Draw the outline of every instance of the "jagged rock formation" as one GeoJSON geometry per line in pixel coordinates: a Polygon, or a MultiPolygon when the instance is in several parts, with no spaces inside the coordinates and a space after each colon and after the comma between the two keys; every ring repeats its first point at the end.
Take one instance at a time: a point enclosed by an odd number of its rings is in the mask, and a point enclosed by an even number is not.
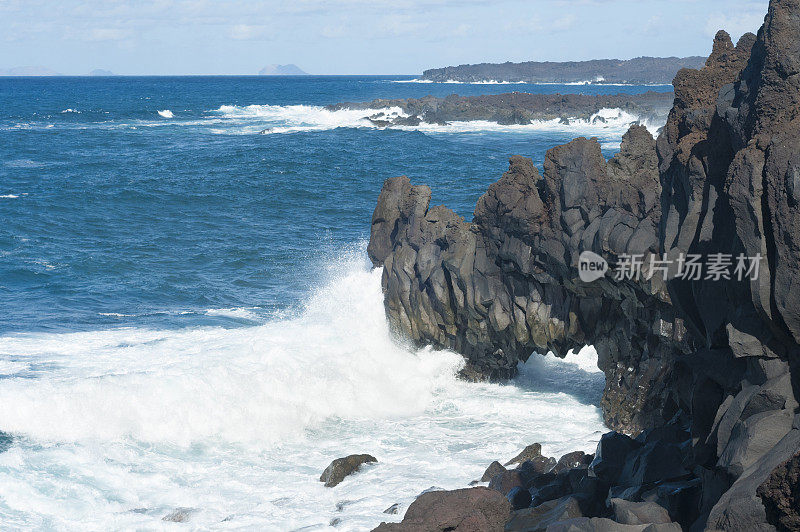
{"type": "Polygon", "coordinates": [[[368,252],[375,266],[384,265],[383,283],[389,320],[402,334],[419,344],[454,349],[468,357],[468,373],[495,379],[512,377],[520,360],[526,360],[534,350],[565,356],[568,350],[590,344],[596,346],[607,381],[603,407],[609,426],[634,432],[661,420],[650,419],[667,411],[668,369],[674,354],[688,349],[681,320],[674,316],[664,284],[660,280],[615,282],[612,278],[584,284],[577,276],[578,256],[588,249],[614,262],[624,253],[654,253],[658,247],[656,231],[660,213],[655,142],[645,127],[635,126],[625,135],[620,153],[607,163],[596,140],[582,138],[548,151],[543,178],[528,158],[512,157],[509,170],[477,203],[473,223],[467,223],[443,206],[429,208],[430,189],[413,185],[404,177],[387,180],[375,211],[368,252]]]}
{"type": "Polygon", "coordinates": [[[683,68],[701,68],[706,58],[694,56],[685,58],[670,57],[666,58],[640,57],[629,60],[607,59],[572,62],[531,62],[494,64],[488,63],[454,66],[425,70],[422,77],[426,80],[443,82],[448,81],[474,82],[489,81],[548,83],[572,83],[579,82],[649,84],[669,84],[677,72],[683,68]]]}
{"type": "MultiPolygon", "coordinates": [[[[607,380],[602,406],[609,428],[640,437],[634,440],[613,432],[603,439],[588,474],[591,501],[618,499],[658,502],[683,528],[722,530],[793,530],[798,522],[797,454],[800,449],[800,177],[800,0],[772,0],[759,36],[744,35],[735,48],[724,31],[718,34],[706,66],[699,71],[683,70],[675,77],[675,103],[658,142],[637,125],[626,134],[619,155],[605,162],[595,140],[580,139],[548,151],[542,176],[527,158],[512,157],[509,171],[480,198],[470,224],[442,206],[429,207],[430,190],[399,177],[386,181],[374,215],[369,253],[374,265],[383,266],[387,315],[394,328],[415,342],[453,349],[466,355],[468,376],[505,378],[535,350],[564,356],[568,349],[594,344],[607,380]],[[648,270],[649,258],[699,254],[707,259],[718,254],[761,258],[758,276],[685,280],[656,268],[648,270]],[[628,254],[644,254],[644,279],[617,278],[610,273],[589,284],[578,277],[578,255],[591,250],[615,266],[628,254]]],[[[585,491],[564,480],[542,496],[540,486],[521,484],[532,493],[532,506],[585,491]]],[[[611,518],[611,508],[584,510],[585,518],[611,518]]]]}
{"type": "Polygon", "coordinates": [[[382,109],[396,107],[403,111],[403,116],[389,116],[382,112],[364,117],[379,126],[417,125],[421,123],[442,124],[453,121],[487,120],[501,124],[529,124],[533,121],[558,120],[568,124],[571,120],[606,120],[596,115],[602,109],[619,109],[649,122],[663,124],[673,103],[673,93],[647,91],[641,94],[593,95],[571,94],[535,94],[516,92],[496,95],[460,96],[454,94],[443,98],[428,96],[416,99],[378,99],[367,102],[348,102],[327,106],[328,110],[355,109],[382,109]]]}

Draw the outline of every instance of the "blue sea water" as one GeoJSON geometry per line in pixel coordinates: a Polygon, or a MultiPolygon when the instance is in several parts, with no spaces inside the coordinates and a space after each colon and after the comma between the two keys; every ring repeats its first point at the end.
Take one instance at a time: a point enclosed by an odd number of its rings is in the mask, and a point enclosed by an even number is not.
{"type": "Polygon", "coordinates": [[[456,354],[412,349],[393,340],[384,319],[378,271],[370,271],[364,253],[374,203],[385,178],[403,174],[432,187],[434,199],[469,219],[476,199],[505,171],[510,154],[524,154],[540,164],[548,148],[582,135],[597,136],[610,157],[633,117],[622,115],[597,124],[505,126],[485,122],[382,130],[361,119],[366,112],[326,111],[322,106],[342,101],[509,92],[641,92],[671,87],[440,84],[410,82],[410,77],[350,77],[0,78],[0,430],[13,435],[13,445],[0,455],[0,522],[13,528],[73,530],[154,529],[171,526],[161,518],[182,507],[194,529],[324,529],[339,518],[338,530],[364,530],[384,520],[399,520],[414,495],[431,486],[462,487],[492,461],[537,440],[552,454],[593,447],[602,426],[597,401],[603,382],[588,353],[567,364],[536,356],[508,386],[462,383],[453,377],[461,359],[456,354]],[[355,452],[375,453],[380,464],[332,489],[322,487],[316,479],[331,459],[355,452]],[[395,517],[381,512],[396,501],[403,509],[395,517]]]}
{"type": "MultiPolygon", "coordinates": [[[[368,238],[370,215],[384,178],[404,174],[433,188],[434,202],[444,203],[468,218],[479,195],[506,170],[508,155],[519,153],[541,161],[546,149],[584,133],[581,129],[500,131],[398,131],[359,127],[351,117],[323,116],[309,107],[339,102],[432,95],[499,93],[514,90],[534,92],[641,92],[654,87],[526,85],[494,85],[397,83],[398,78],[364,77],[185,77],[173,78],[0,78],[0,273],[0,332],[42,330],[79,330],[139,324],[172,327],[210,323],[237,325],[242,321],[208,314],[207,309],[246,308],[261,316],[293,306],[318,278],[319,262],[349,244],[368,238]],[[272,125],[294,126],[296,131],[283,134],[255,134],[272,125]],[[277,109],[250,109],[246,106],[282,106],[277,109]],[[158,115],[169,109],[172,119],[158,115]]],[[[620,127],[603,133],[611,143],[620,136],[620,127]]]]}

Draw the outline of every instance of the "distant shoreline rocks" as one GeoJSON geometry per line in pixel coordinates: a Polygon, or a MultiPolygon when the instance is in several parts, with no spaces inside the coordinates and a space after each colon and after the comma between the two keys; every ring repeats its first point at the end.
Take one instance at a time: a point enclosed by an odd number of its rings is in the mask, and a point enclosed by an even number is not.
{"type": "Polygon", "coordinates": [[[649,91],[641,94],[591,95],[577,94],[536,94],[515,92],[493,95],[467,96],[451,95],[443,98],[431,96],[406,99],[377,99],[367,102],[345,102],[327,106],[328,111],[353,110],[365,110],[364,119],[379,127],[418,126],[423,123],[446,126],[449,122],[484,121],[496,122],[501,125],[526,125],[539,121],[558,120],[560,124],[567,125],[576,120],[605,123],[609,120],[600,114],[601,110],[614,109],[630,114],[644,122],[664,124],[674,100],[674,93],[649,91]]]}
{"type": "Polygon", "coordinates": [[[536,62],[532,61],[517,63],[508,62],[500,64],[491,63],[471,64],[424,70],[422,79],[427,81],[442,82],[491,83],[512,83],[517,82],[542,83],[631,84],[645,85],[650,84],[670,84],[675,76],[681,68],[699,69],[704,65],[706,58],[697,56],[683,58],[673,57],[662,58],[650,57],[641,57],[628,60],[609,59],[563,62],[536,62]]]}

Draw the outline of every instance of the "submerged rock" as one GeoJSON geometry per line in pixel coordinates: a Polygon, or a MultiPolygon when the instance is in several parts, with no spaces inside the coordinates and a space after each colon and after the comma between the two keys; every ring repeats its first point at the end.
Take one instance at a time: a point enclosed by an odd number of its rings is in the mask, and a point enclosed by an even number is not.
{"type": "Polygon", "coordinates": [[[366,463],[372,463],[377,462],[377,459],[370,455],[366,454],[359,454],[336,459],[327,467],[320,477],[320,481],[325,483],[325,487],[333,487],[339,484],[347,476],[359,470],[360,466],[366,463]]]}
{"type": "Polygon", "coordinates": [[[163,521],[173,522],[180,523],[184,523],[189,521],[191,516],[196,510],[192,508],[176,508],[176,509],[162,518],[163,521]]]}

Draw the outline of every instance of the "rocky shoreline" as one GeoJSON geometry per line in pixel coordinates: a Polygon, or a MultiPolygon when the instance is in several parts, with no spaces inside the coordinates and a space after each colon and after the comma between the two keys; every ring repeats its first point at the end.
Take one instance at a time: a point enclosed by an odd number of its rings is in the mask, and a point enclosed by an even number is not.
{"type": "Polygon", "coordinates": [[[423,123],[445,125],[450,122],[483,120],[505,125],[514,124],[526,125],[536,121],[558,120],[565,124],[575,120],[589,121],[594,120],[605,121],[603,117],[596,116],[601,109],[619,109],[648,122],[664,124],[675,96],[671,93],[648,91],[642,94],[592,95],[570,94],[535,94],[516,92],[496,95],[464,96],[453,95],[443,98],[428,96],[416,99],[378,99],[367,102],[346,102],[325,107],[332,111],[347,109],[356,110],[371,110],[398,108],[403,112],[399,115],[390,115],[384,112],[367,114],[364,118],[379,126],[417,126],[423,123]]]}
{"type": "Polygon", "coordinates": [[[683,58],[671,57],[665,58],[641,57],[628,60],[611,59],[565,62],[531,62],[493,64],[493,63],[453,66],[425,70],[421,79],[439,82],[455,81],[462,82],[492,82],[567,83],[581,83],[588,82],[600,84],[669,84],[677,72],[682,68],[701,68],[706,58],[694,56],[683,58]]]}
{"type": "Polygon", "coordinates": [[[554,473],[552,461],[529,449],[520,466],[510,471],[492,464],[490,487],[426,494],[410,506],[401,524],[383,524],[378,530],[800,530],[800,291],[800,0],[772,0],[759,35],[745,34],[735,47],[725,32],[716,35],[713,52],[701,70],[682,69],[674,79],[675,97],[666,125],[656,141],[642,126],[632,126],[614,159],[604,160],[597,139],[578,139],[548,151],[542,175],[528,158],[512,156],[508,171],[480,198],[470,223],[443,206],[429,206],[431,190],[402,177],[386,180],[375,210],[368,253],[375,267],[382,267],[386,312],[394,331],[416,344],[456,350],[466,358],[465,378],[505,380],[534,352],[552,351],[562,357],[585,345],[594,345],[607,380],[601,406],[608,428],[590,462],[583,458],[554,473]],[[711,276],[688,278],[658,262],[676,262],[687,255],[757,257],[760,270],[755,277],[711,276]],[[579,256],[588,251],[617,269],[633,256],[641,256],[642,276],[614,276],[611,269],[592,283],[579,276],[579,256]]]}

